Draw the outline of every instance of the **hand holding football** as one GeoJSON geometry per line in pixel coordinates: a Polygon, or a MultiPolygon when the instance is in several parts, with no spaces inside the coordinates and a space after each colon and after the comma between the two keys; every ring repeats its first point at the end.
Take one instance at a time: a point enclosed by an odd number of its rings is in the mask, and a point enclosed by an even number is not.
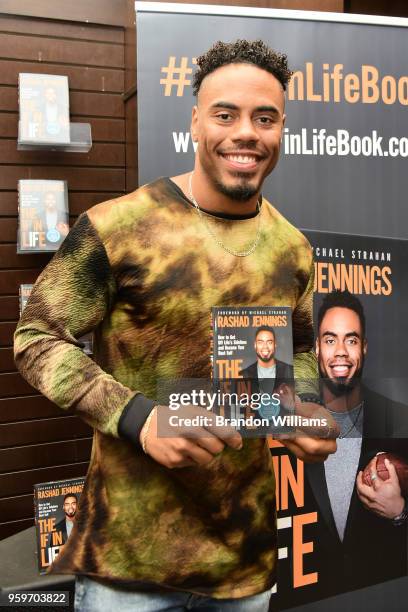
{"type": "MultiPolygon", "coordinates": [[[[376,470],[379,478],[383,480],[387,480],[389,476],[388,470],[385,464],[385,459],[388,459],[395,467],[398,477],[402,495],[408,495],[408,463],[403,458],[393,453],[383,452],[376,455],[377,462],[376,465],[376,470]]],[[[363,483],[369,486],[372,486],[371,475],[371,461],[364,470],[363,475],[363,483]]]]}

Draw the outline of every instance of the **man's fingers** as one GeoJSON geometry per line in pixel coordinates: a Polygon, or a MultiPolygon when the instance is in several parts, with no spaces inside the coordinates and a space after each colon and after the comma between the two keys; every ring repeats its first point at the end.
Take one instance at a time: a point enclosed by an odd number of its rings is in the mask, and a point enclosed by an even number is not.
{"type": "Polygon", "coordinates": [[[200,440],[200,445],[214,454],[221,452],[225,444],[235,449],[242,449],[242,437],[234,428],[228,425],[218,424],[214,414],[201,407],[187,405],[179,408],[176,412],[171,410],[167,407],[160,407],[159,418],[158,436],[162,438],[169,437],[183,438],[197,441],[200,440]],[[218,439],[218,444],[214,441],[218,439]]]}
{"type": "Polygon", "coordinates": [[[181,438],[177,438],[172,441],[172,445],[174,450],[171,455],[171,459],[172,467],[185,467],[195,465],[206,465],[210,463],[218,452],[221,452],[224,446],[220,441],[214,437],[212,438],[193,439],[181,438]],[[211,450],[207,450],[208,446],[211,450]]]}
{"type": "Polygon", "coordinates": [[[361,470],[358,474],[356,481],[357,492],[358,492],[360,499],[364,498],[363,499],[366,503],[370,503],[374,501],[376,497],[375,492],[371,486],[364,484],[361,470]]]}
{"type": "Polygon", "coordinates": [[[371,498],[366,495],[366,491],[368,488],[368,492],[372,494],[372,489],[363,483],[362,478],[361,472],[360,472],[356,482],[356,489],[357,495],[362,503],[367,507],[371,508],[374,502],[371,498]]]}
{"type": "Polygon", "coordinates": [[[386,466],[389,473],[389,475],[387,479],[386,478],[386,482],[390,482],[394,484],[398,483],[399,486],[399,480],[397,472],[395,467],[393,463],[386,458],[384,461],[385,465],[386,466]]]}
{"type": "Polygon", "coordinates": [[[359,472],[356,479],[356,486],[357,492],[360,498],[361,500],[361,498],[366,496],[367,492],[370,493],[371,489],[371,487],[370,486],[365,484],[363,480],[363,473],[364,472],[360,471],[359,472]]]}
{"type": "Polygon", "coordinates": [[[196,465],[196,464],[192,458],[173,448],[165,448],[155,449],[153,444],[152,453],[149,452],[150,456],[161,464],[170,469],[175,469],[183,467],[190,467],[196,465]]]}
{"type": "Polygon", "coordinates": [[[194,461],[196,465],[206,465],[210,463],[213,459],[214,455],[203,448],[197,444],[193,441],[190,441],[189,445],[185,452],[187,453],[190,458],[194,461]]]}
{"type": "Polygon", "coordinates": [[[371,465],[370,470],[370,476],[373,489],[376,491],[380,488],[381,485],[379,481],[380,481],[376,468],[377,462],[377,456],[375,456],[372,461],[370,465],[371,465]]]}
{"type": "Polygon", "coordinates": [[[335,439],[323,439],[315,437],[309,437],[304,435],[293,439],[290,441],[300,447],[306,454],[315,455],[323,455],[327,456],[337,451],[337,444],[335,439]]]}
{"type": "Polygon", "coordinates": [[[241,435],[236,430],[229,426],[225,425],[217,425],[214,424],[206,426],[206,430],[210,432],[219,439],[227,445],[234,449],[239,450],[241,449],[243,444],[241,435]]]}
{"type": "Polygon", "coordinates": [[[372,489],[373,487],[374,491],[378,491],[381,487],[381,483],[380,479],[377,474],[372,474],[371,477],[372,489]]]}
{"type": "Polygon", "coordinates": [[[280,402],[280,406],[288,410],[293,410],[296,405],[296,397],[300,401],[298,397],[299,396],[295,396],[294,391],[290,385],[286,383],[282,383],[275,391],[279,394],[280,402]]]}
{"type": "Polygon", "coordinates": [[[207,432],[207,435],[201,438],[195,438],[193,441],[199,446],[213,455],[217,455],[217,454],[221,453],[225,446],[224,442],[217,437],[207,432]]]}
{"type": "Polygon", "coordinates": [[[144,439],[144,449],[152,458],[169,469],[209,464],[216,455],[222,452],[226,443],[233,448],[242,448],[242,440],[240,434],[230,427],[223,426],[219,427],[214,424],[212,417],[208,412],[202,409],[190,406],[183,407],[176,415],[167,406],[160,406],[152,416],[146,436],[142,428],[141,437],[141,444],[144,439]]]}
{"type": "Polygon", "coordinates": [[[324,461],[328,455],[334,453],[336,449],[336,440],[322,440],[318,438],[309,438],[303,435],[302,437],[294,438],[279,437],[279,440],[296,456],[300,459],[308,463],[316,463],[324,461]]]}
{"type": "Polygon", "coordinates": [[[160,441],[154,440],[147,449],[150,456],[161,464],[170,469],[176,469],[186,467],[191,467],[199,465],[205,465],[210,463],[215,456],[198,445],[195,440],[190,440],[183,438],[167,438],[160,441]]]}
{"type": "Polygon", "coordinates": [[[357,493],[360,500],[364,505],[367,508],[372,509],[374,506],[374,501],[359,493],[357,493]]]}

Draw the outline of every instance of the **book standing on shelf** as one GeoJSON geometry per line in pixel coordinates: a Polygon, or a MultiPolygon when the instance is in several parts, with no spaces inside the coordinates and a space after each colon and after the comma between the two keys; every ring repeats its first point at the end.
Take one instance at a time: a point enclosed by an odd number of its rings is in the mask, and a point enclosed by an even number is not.
{"type": "Polygon", "coordinates": [[[44,574],[55,559],[70,536],[75,520],[78,503],[85,481],[84,477],[73,478],[34,485],[35,523],[36,529],[38,560],[38,566],[40,574],[44,574]]]}
{"type": "Polygon", "coordinates": [[[28,299],[30,296],[33,286],[32,284],[21,284],[19,288],[19,311],[20,317],[27,303],[28,299]]]}
{"type": "Polygon", "coordinates": [[[60,180],[18,180],[18,196],[19,200],[18,213],[18,232],[17,253],[40,252],[51,252],[57,250],[68,233],[69,228],[68,198],[66,181],[60,180]]]}
{"type": "Polygon", "coordinates": [[[70,139],[69,90],[67,76],[54,75],[19,73],[19,140],[27,144],[39,145],[44,144],[70,144],[70,139]]]}

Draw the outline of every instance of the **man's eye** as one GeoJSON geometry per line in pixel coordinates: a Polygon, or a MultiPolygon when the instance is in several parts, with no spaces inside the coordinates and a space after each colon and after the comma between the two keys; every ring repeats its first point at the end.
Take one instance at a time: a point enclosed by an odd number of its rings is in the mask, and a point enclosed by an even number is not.
{"type": "Polygon", "coordinates": [[[348,344],[352,345],[356,345],[358,341],[357,340],[356,338],[351,338],[348,340],[348,344]]]}
{"type": "Polygon", "coordinates": [[[257,118],[257,120],[258,122],[264,125],[268,125],[273,123],[273,121],[271,117],[267,116],[261,116],[257,118]]]}
{"type": "Polygon", "coordinates": [[[226,121],[230,119],[232,114],[224,112],[217,115],[217,118],[223,121],[226,121]]]}
{"type": "Polygon", "coordinates": [[[326,338],[325,342],[327,343],[325,344],[334,344],[334,339],[332,338],[326,338]]]}

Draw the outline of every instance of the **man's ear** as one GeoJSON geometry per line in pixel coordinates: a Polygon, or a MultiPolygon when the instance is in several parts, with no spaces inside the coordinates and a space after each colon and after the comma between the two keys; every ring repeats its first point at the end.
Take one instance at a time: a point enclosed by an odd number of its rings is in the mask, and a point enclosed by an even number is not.
{"type": "Polygon", "coordinates": [[[199,123],[198,114],[198,107],[199,106],[195,105],[192,110],[191,129],[190,127],[192,141],[194,142],[198,142],[198,121],[199,123]]]}
{"type": "Polygon", "coordinates": [[[363,348],[363,354],[366,355],[367,351],[367,341],[368,340],[364,339],[363,348]]]}
{"type": "Polygon", "coordinates": [[[318,357],[319,355],[319,340],[320,339],[316,338],[315,345],[315,352],[318,357]]]}

